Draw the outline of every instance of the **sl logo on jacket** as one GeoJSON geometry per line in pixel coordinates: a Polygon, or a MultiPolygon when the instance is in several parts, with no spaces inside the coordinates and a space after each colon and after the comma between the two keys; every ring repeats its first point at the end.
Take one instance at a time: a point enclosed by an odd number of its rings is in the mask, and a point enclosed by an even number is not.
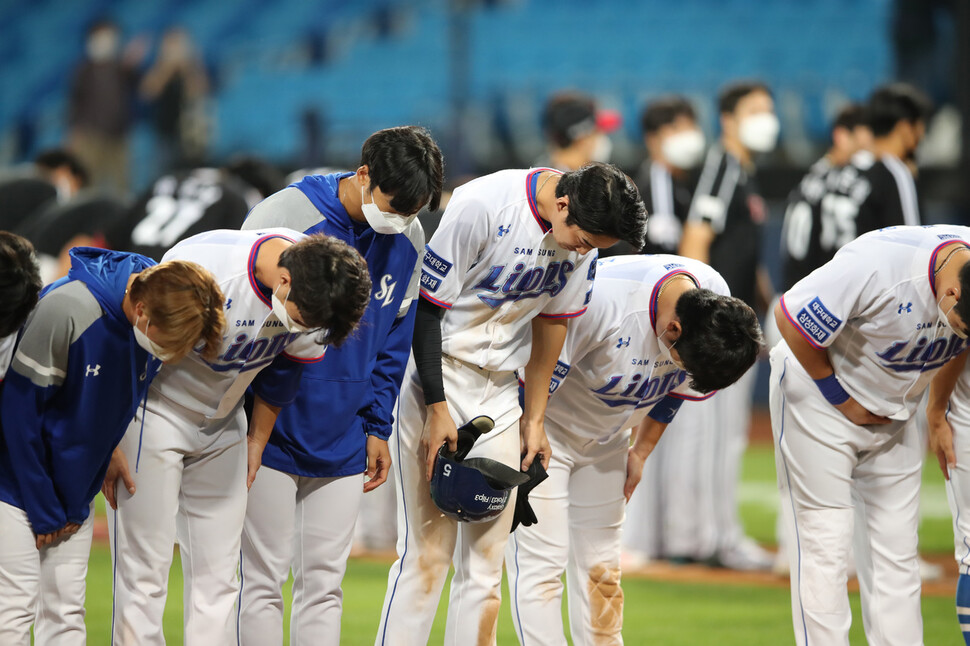
{"type": "Polygon", "coordinates": [[[385,274],[380,281],[380,291],[374,294],[374,300],[383,301],[382,308],[391,304],[395,288],[397,283],[390,280],[394,277],[390,274],[385,274]]]}

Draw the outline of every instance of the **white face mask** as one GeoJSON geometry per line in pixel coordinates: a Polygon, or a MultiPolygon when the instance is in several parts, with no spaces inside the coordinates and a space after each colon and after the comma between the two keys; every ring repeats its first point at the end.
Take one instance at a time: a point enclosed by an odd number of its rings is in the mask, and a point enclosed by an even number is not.
{"type": "Polygon", "coordinates": [[[167,362],[172,358],[172,354],[164,350],[147,336],[147,330],[150,324],[150,319],[146,323],[145,332],[138,328],[136,324],[133,328],[136,343],[146,351],[154,356],[163,362],[167,362]]]}
{"type": "Polygon", "coordinates": [[[602,134],[597,137],[591,153],[591,161],[604,163],[609,162],[612,154],[613,145],[611,139],[606,135],[602,134]]]}
{"type": "Polygon", "coordinates": [[[940,319],[949,330],[958,337],[962,339],[967,339],[968,335],[964,331],[954,328],[949,321],[949,315],[955,307],[956,301],[949,311],[944,312],[941,305],[943,300],[946,296],[943,296],[937,304],[938,314],[940,319]]]}
{"type": "Polygon", "coordinates": [[[371,203],[365,203],[364,198],[365,188],[361,186],[362,210],[364,216],[367,222],[377,233],[386,234],[396,234],[404,232],[417,215],[406,216],[382,211],[373,200],[373,192],[371,195],[371,203]]]}
{"type": "Polygon", "coordinates": [[[685,370],[684,364],[680,361],[675,359],[672,354],[672,350],[677,341],[675,341],[668,346],[663,342],[663,338],[669,330],[665,330],[658,338],[658,342],[662,355],[680,370],[685,370]]]}
{"type": "Polygon", "coordinates": [[[292,333],[303,333],[308,331],[309,329],[293,321],[286,309],[285,304],[288,299],[289,291],[285,300],[281,301],[277,296],[278,286],[272,296],[272,308],[273,312],[285,328],[292,333]]]}
{"type": "Polygon", "coordinates": [[[705,145],[705,139],[703,133],[695,128],[678,132],[667,137],[663,142],[661,147],[664,157],[672,166],[682,169],[690,169],[695,167],[703,160],[705,145]]]}
{"type": "Polygon", "coordinates": [[[751,151],[762,153],[769,152],[775,148],[780,128],[778,118],[768,111],[748,116],[742,119],[739,126],[739,138],[742,144],[751,151]]]}

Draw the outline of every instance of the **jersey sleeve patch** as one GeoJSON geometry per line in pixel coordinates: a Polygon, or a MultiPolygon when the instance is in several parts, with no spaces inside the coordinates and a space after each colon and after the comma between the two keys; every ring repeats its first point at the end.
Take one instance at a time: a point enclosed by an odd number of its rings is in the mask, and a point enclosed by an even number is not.
{"type": "Polygon", "coordinates": [[[442,279],[435,276],[428,272],[422,269],[420,283],[422,289],[428,292],[436,292],[441,285],[442,279]]]}
{"type": "Polygon", "coordinates": [[[788,314],[787,307],[783,307],[786,315],[796,328],[810,341],[822,346],[841,325],[842,321],[828,310],[817,296],[808,305],[803,307],[794,318],[788,314]]]}
{"type": "Polygon", "coordinates": [[[438,255],[430,249],[430,247],[426,246],[423,264],[429,271],[436,273],[443,278],[446,277],[454,265],[438,255]]]}

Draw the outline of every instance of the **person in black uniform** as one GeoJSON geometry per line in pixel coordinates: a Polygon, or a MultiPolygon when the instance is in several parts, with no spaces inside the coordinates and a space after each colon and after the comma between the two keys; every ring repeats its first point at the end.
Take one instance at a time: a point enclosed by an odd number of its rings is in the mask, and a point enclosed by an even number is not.
{"type": "MultiPolygon", "coordinates": [[[[718,101],[721,138],[707,153],[684,225],[679,252],[708,263],[724,277],[732,293],[759,312],[764,313],[772,297],[770,281],[760,265],[762,230],[767,211],[753,179],[755,155],[773,150],[780,130],[770,89],[760,82],[731,83],[721,91],[718,101]]],[[[745,535],[738,519],[736,490],[741,460],[747,445],[755,371],[751,369],[735,384],[678,416],[678,432],[693,429],[689,458],[678,460],[677,480],[667,486],[680,494],[693,490],[696,500],[684,501],[682,495],[675,498],[675,518],[667,521],[683,530],[666,545],[668,556],[681,560],[700,560],[738,570],[770,570],[774,557],[745,535]]]]}
{"type": "MultiPolygon", "coordinates": [[[[927,121],[932,110],[931,101],[921,92],[909,84],[895,83],[876,88],[868,100],[867,108],[869,124],[873,134],[872,161],[864,157],[852,160],[868,183],[870,189],[867,193],[859,188],[840,186],[833,192],[850,198],[858,207],[853,238],[866,232],[893,225],[921,225],[920,208],[914,178],[917,170],[915,156],[916,150],[925,133],[927,121]]],[[[847,220],[850,207],[845,205],[846,214],[840,220],[847,220]]]]}
{"type": "Polygon", "coordinates": [[[0,182],[0,230],[14,231],[31,220],[31,218],[53,204],[67,201],[87,185],[89,179],[88,172],[73,154],[63,149],[49,149],[37,155],[33,162],[30,172],[6,177],[0,182]]]}
{"type": "Polygon", "coordinates": [[[177,242],[201,232],[217,229],[239,229],[250,208],[264,198],[284,188],[283,176],[269,165],[255,158],[245,158],[232,163],[225,168],[202,168],[162,175],[133,205],[122,220],[108,235],[108,242],[111,248],[143,254],[158,261],[177,242]]]}
{"type": "Polygon", "coordinates": [[[682,96],[671,96],[651,102],[642,113],[641,122],[644,141],[649,157],[640,168],[637,179],[638,188],[649,212],[647,240],[641,253],[677,253],[683,225],[692,199],[694,177],[689,172],[704,159],[705,145],[704,136],[697,123],[696,113],[690,103],[682,96]]]}
{"type": "Polygon", "coordinates": [[[840,242],[834,234],[829,211],[822,220],[822,202],[831,187],[838,188],[858,175],[857,169],[843,173],[857,153],[865,151],[859,159],[871,158],[872,133],[867,121],[864,104],[850,103],[839,112],[831,128],[832,144],[824,156],[812,165],[808,172],[790,194],[782,231],[782,259],[784,292],[789,289],[802,278],[831,259],[837,249],[836,243],[840,242]]]}

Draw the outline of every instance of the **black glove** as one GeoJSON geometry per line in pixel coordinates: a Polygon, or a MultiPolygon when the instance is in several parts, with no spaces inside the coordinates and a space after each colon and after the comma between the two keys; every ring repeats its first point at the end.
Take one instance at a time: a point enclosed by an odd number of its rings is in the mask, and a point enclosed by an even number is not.
{"type": "MultiPolygon", "coordinates": [[[[543,466],[539,454],[535,458],[526,472],[530,478],[528,482],[519,486],[517,496],[512,525],[510,533],[514,531],[520,524],[528,527],[538,522],[536,515],[528,501],[528,493],[549,476],[543,466]]],[[[523,459],[526,454],[522,453],[523,459]]]]}

